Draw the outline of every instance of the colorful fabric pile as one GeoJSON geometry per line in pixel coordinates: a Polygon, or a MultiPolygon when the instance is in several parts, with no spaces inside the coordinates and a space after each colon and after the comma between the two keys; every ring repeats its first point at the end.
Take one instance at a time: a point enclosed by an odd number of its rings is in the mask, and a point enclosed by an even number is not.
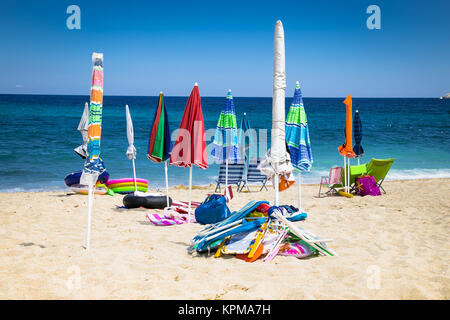
{"type": "Polygon", "coordinates": [[[234,255],[238,258],[248,262],[253,262],[260,258],[265,262],[270,261],[277,255],[292,256],[299,258],[304,258],[314,255],[320,255],[333,256],[337,254],[328,248],[325,242],[330,240],[319,238],[302,228],[295,226],[293,222],[307,219],[306,213],[302,213],[296,208],[292,206],[270,206],[267,201],[251,201],[239,211],[235,211],[226,219],[218,223],[209,225],[200,231],[191,241],[188,252],[192,254],[215,252],[214,256],[219,257],[226,255],[234,255]]]}

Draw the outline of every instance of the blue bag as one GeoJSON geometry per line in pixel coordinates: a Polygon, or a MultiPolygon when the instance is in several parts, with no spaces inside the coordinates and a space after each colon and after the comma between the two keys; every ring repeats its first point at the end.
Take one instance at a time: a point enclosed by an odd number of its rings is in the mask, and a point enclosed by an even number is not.
{"type": "Polygon", "coordinates": [[[202,204],[195,209],[195,218],[198,223],[203,224],[211,224],[219,222],[229,217],[231,213],[226,203],[226,199],[223,195],[213,194],[205,199],[202,204]]]}

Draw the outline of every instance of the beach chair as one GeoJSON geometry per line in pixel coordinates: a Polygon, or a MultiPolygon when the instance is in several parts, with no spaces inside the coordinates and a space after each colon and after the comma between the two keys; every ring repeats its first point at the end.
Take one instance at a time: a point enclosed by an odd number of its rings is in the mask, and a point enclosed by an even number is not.
{"type": "Polygon", "coordinates": [[[366,164],[366,174],[374,177],[376,181],[379,188],[386,194],[386,192],[382,186],[381,185],[390,169],[395,159],[394,158],[388,159],[376,159],[372,158],[370,162],[366,164]]]}
{"type": "Polygon", "coordinates": [[[247,215],[257,208],[261,203],[270,204],[266,201],[258,201],[252,200],[241,209],[232,213],[227,219],[207,226],[198,232],[196,236],[191,240],[191,244],[187,251],[191,253],[195,251],[200,252],[212,249],[217,248],[226,237],[234,234],[247,231],[256,230],[261,224],[265,222],[266,218],[244,219],[247,215]]]}
{"type": "Polygon", "coordinates": [[[355,185],[356,179],[357,177],[362,176],[367,174],[367,164],[363,164],[359,165],[351,165],[350,168],[350,183],[351,191],[354,191],[356,187],[356,183],[355,185]]]}
{"type": "Polygon", "coordinates": [[[322,176],[321,179],[319,189],[319,197],[321,197],[321,191],[322,185],[330,189],[324,193],[330,195],[336,194],[338,192],[337,188],[343,187],[342,178],[343,174],[343,170],[344,171],[342,167],[334,167],[330,169],[329,176],[322,176]]]}
{"type": "Polygon", "coordinates": [[[244,180],[242,185],[239,191],[240,192],[242,191],[244,187],[247,187],[248,192],[250,192],[249,185],[250,182],[258,182],[262,183],[262,185],[259,191],[262,191],[264,187],[267,190],[266,184],[267,180],[267,176],[265,175],[257,168],[260,162],[258,159],[256,163],[252,163],[250,162],[248,167],[246,179],[244,180]]]}
{"type": "MultiPolygon", "coordinates": [[[[242,179],[244,168],[245,163],[237,163],[235,164],[228,164],[228,185],[231,185],[235,184],[237,185],[237,189],[239,192],[239,188],[242,181],[242,179]]],[[[214,192],[217,192],[218,189],[220,193],[221,191],[221,185],[225,185],[226,181],[226,167],[225,163],[220,165],[219,174],[219,178],[218,178],[216,187],[214,192]]]]}

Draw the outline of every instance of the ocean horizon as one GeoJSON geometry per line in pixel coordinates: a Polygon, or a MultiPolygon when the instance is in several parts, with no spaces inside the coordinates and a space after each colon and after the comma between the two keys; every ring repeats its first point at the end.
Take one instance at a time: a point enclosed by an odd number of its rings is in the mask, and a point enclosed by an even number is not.
{"type": "MultiPolygon", "coordinates": [[[[76,129],[89,95],[0,94],[0,120],[3,142],[0,146],[0,175],[2,179],[0,192],[69,190],[64,184],[64,177],[68,174],[82,169],[84,161],[72,150],[83,142],[81,136],[76,129]]],[[[395,180],[450,177],[449,101],[436,98],[373,98],[353,97],[353,112],[358,109],[362,120],[363,132],[362,145],[365,151],[360,163],[366,163],[372,158],[396,158],[386,180],[395,180]]],[[[148,179],[151,189],[164,189],[164,175],[163,164],[158,164],[146,159],[150,127],[157,104],[158,96],[120,96],[104,95],[101,155],[111,179],[132,177],[132,164],[125,154],[128,144],[126,136],[125,105],[129,105],[135,132],[135,145],[137,150],[136,169],[137,177],[148,179]]],[[[343,165],[343,160],[336,148],[344,142],[345,112],[344,97],[334,98],[303,97],[310,133],[314,161],[311,171],[303,174],[302,183],[319,183],[320,177],[328,174],[330,167],[343,165]]],[[[270,147],[270,137],[272,102],[271,97],[234,97],[238,127],[245,111],[252,127],[259,133],[259,147],[263,152],[270,147]]],[[[193,185],[215,184],[220,165],[214,163],[210,154],[213,135],[225,97],[215,97],[203,96],[202,107],[205,124],[209,167],[206,171],[194,167],[193,185]]],[[[164,96],[172,132],[178,129],[188,96],[164,96]]],[[[169,166],[169,186],[188,184],[188,169],[169,166]]],[[[293,93],[286,92],[286,115],[289,108],[293,93]]],[[[352,159],[351,164],[356,164],[358,160],[352,159]]]]}

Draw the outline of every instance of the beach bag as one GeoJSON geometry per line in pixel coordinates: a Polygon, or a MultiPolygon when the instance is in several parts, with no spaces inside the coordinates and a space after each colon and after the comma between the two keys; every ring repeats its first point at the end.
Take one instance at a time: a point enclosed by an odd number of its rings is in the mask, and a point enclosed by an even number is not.
{"type": "Polygon", "coordinates": [[[356,193],[362,196],[369,195],[373,196],[377,196],[381,195],[380,189],[379,188],[374,177],[366,175],[366,176],[357,177],[356,180],[356,193]]]}
{"type": "Polygon", "coordinates": [[[210,194],[195,210],[195,218],[198,223],[203,224],[211,224],[219,222],[229,217],[231,214],[226,202],[226,198],[222,195],[214,194],[210,194]]]}

